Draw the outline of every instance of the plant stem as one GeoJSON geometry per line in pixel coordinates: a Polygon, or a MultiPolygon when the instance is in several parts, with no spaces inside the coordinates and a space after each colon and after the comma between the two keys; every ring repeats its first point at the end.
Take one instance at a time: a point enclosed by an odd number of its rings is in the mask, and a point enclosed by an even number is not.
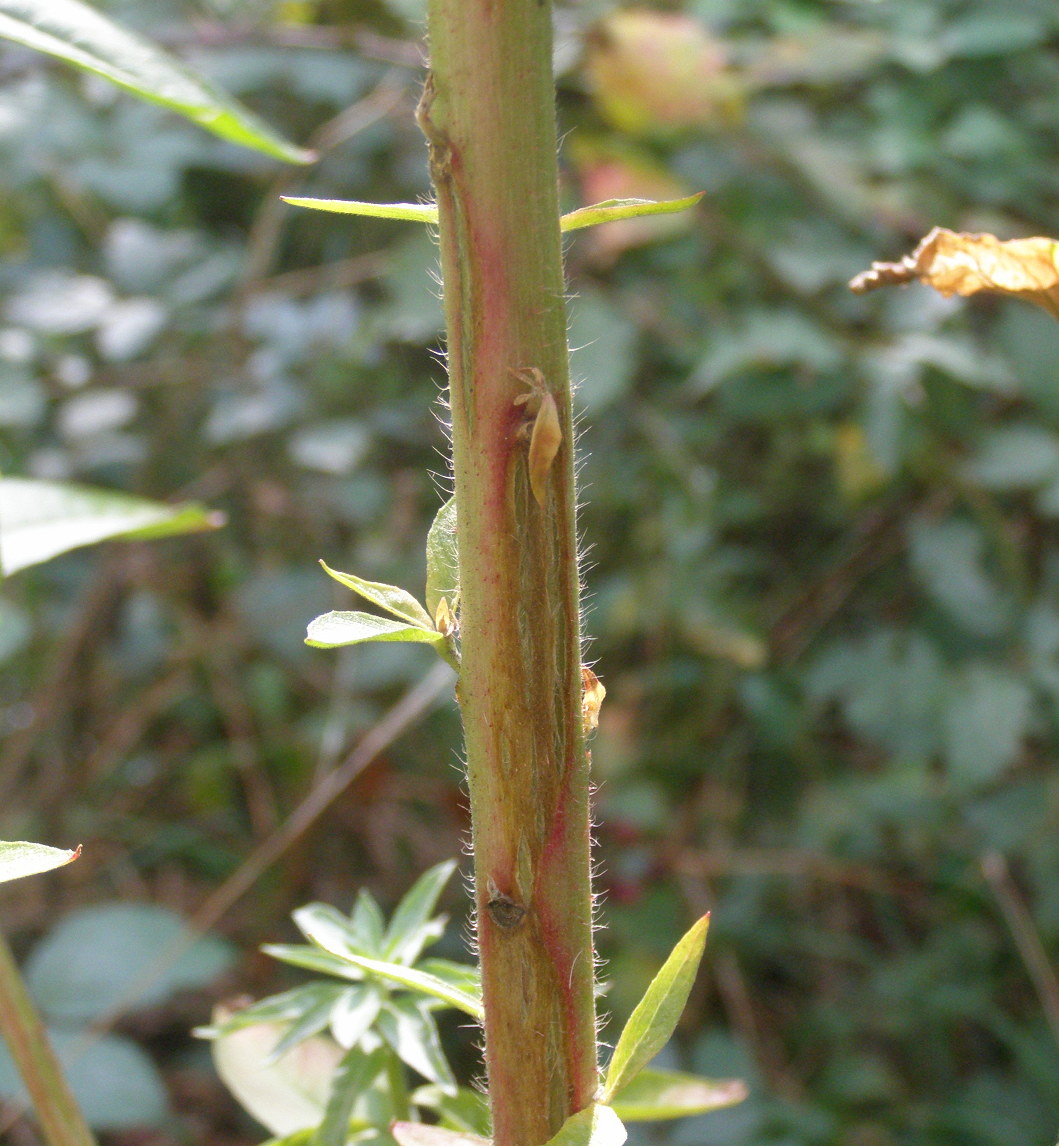
{"type": "Polygon", "coordinates": [[[539,1146],[556,1132],[567,1117],[590,1104],[597,1089],[589,841],[589,778],[581,711],[580,630],[572,424],[559,216],[550,3],[545,0],[430,0],[428,17],[431,69],[419,110],[439,205],[461,580],[460,612],[462,665],[457,690],[464,723],[475,865],[477,932],[484,987],[486,1058],[496,1146],[539,1146]],[[554,457],[526,432],[538,408],[556,414],[562,441],[554,457]]]}
{"type": "Polygon", "coordinates": [[[39,1016],[29,996],[12,954],[5,940],[0,935],[0,1034],[16,1064],[33,1102],[46,1141],[52,1146],[96,1146],[95,1140],[83,1117],[55,1055],[39,1016]]]}

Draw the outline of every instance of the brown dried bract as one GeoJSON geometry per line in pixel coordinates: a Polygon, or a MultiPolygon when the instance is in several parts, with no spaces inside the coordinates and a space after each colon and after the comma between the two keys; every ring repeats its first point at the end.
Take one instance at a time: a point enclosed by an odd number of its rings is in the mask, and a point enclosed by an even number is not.
{"type": "Polygon", "coordinates": [[[856,293],[865,293],[883,286],[920,281],[947,297],[955,294],[966,296],[981,292],[1005,294],[1036,304],[1059,319],[1059,243],[1050,238],[1036,237],[1003,241],[990,234],[957,233],[943,228],[934,228],[920,243],[913,253],[896,263],[877,262],[849,282],[850,289],[856,293]]]}

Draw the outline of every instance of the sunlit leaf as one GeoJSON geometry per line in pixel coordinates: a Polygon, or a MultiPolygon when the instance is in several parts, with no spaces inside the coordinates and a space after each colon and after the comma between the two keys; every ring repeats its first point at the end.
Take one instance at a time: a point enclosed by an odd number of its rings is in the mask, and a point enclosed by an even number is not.
{"type": "Polygon", "coordinates": [[[864,293],[881,287],[918,281],[932,287],[947,297],[954,295],[968,296],[981,292],[1009,295],[1038,305],[1059,319],[1059,243],[1050,238],[1036,237],[1003,241],[990,234],[957,233],[944,228],[934,228],[910,255],[895,263],[875,262],[870,269],[856,276],[849,284],[854,293],[864,293]]]}
{"type": "Polygon", "coordinates": [[[439,895],[457,866],[455,861],[449,860],[435,865],[420,877],[402,899],[394,912],[387,930],[384,951],[386,959],[410,965],[415,961],[428,941],[439,937],[439,932],[432,928],[428,929],[439,895]]]}
{"type": "Polygon", "coordinates": [[[0,882],[5,882],[48,871],[76,860],[81,855],[81,846],[72,851],[29,842],[14,842],[0,841],[0,882]]]}
{"type": "Polygon", "coordinates": [[[438,220],[438,209],[436,203],[377,203],[307,197],[282,196],[283,201],[293,206],[333,213],[356,215],[436,224],[438,220]]]}
{"type": "Polygon", "coordinates": [[[633,198],[608,200],[577,209],[562,216],[561,228],[564,232],[621,220],[656,215],[672,214],[688,209],[698,203],[705,193],[701,192],[686,197],[661,201],[633,198]]]}
{"type": "Polygon", "coordinates": [[[215,529],[224,524],[223,515],[192,504],[170,506],[121,493],[58,482],[8,477],[0,479],[0,571],[10,574],[76,548],[110,539],[143,540],[188,532],[215,529]]]}
{"type": "Polygon", "coordinates": [[[547,1142],[545,1146],[622,1146],[627,1137],[627,1132],[618,1115],[610,1106],[595,1104],[569,1117],[558,1132],[547,1142]]]}
{"type": "Polygon", "coordinates": [[[305,643],[313,647],[324,648],[334,648],[372,641],[426,643],[432,645],[443,658],[452,663],[451,654],[448,650],[444,636],[437,631],[361,612],[330,612],[316,618],[309,624],[305,643]]]}
{"type": "Polygon", "coordinates": [[[607,1103],[630,1082],[655,1056],[669,1040],[677,1024],[691,989],[703,953],[710,916],[705,915],[696,922],[677,944],[634,1010],[620,1036],[609,1065],[602,1097],[607,1103]]]}
{"type": "Polygon", "coordinates": [[[429,1081],[440,1087],[444,1093],[454,1096],[457,1092],[456,1082],[441,1046],[436,1024],[428,1010],[411,997],[405,995],[390,998],[378,1016],[376,1028],[400,1059],[429,1081]]]}
{"type": "MultiPolygon", "coordinates": [[[[271,1051],[285,1030],[281,1025],[261,1024],[224,1034],[212,1042],[212,1052],[218,1073],[243,1108],[275,1135],[288,1135],[304,1128],[317,1126],[323,1118],[333,1077],[344,1052],[329,1039],[317,1037],[303,1042],[276,1061],[269,1061],[271,1051]]],[[[214,1025],[224,1027],[229,1011],[219,1006],[214,1013],[214,1025]]]]}
{"type": "Polygon", "coordinates": [[[341,584],[400,619],[423,628],[433,629],[433,621],[428,613],[412,594],[394,585],[370,582],[353,575],[331,569],[324,561],[319,562],[327,574],[341,584]]]}
{"type": "Polygon", "coordinates": [[[142,37],[118,25],[79,0],[0,0],[0,37],[50,55],[102,77],[139,96],[181,114],[220,137],[288,162],[307,163],[315,159],[314,153],[291,145],[207,78],[198,74],[142,37]]]}
{"type": "Polygon", "coordinates": [[[708,1079],[681,1072],[663,1071],[645,1068],[614,1097],[611,1104],[618,1115],[626,1122],[633,1121],[665,1120],[695,1115],[736,1104],[747,1097],[747,1088],[740,1079],[708,1079]]]}

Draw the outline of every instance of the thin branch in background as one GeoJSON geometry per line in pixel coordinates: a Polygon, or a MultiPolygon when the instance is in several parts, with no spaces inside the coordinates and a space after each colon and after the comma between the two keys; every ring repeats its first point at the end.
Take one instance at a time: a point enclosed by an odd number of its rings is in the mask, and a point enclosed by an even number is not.
{"type": "MultiPolygon", "coordinates": [[[[236,313],[241,310],[250,294],[256,293],[272,262],[282,231],[292,209],[280,198],[304,179],[304,173],[297,169],[286,169],[276,178],[267,190],[250,232],[242,277],[234,302],[236,313]]],[[[320,126],[309,139],[308,147],[322,157],[379,120],[397,110],[409,98],[404,80],[394,72],[389,72],[366,96],[320,126]]]]}
{"type": "Polygon", "coordinates": [[[979,862],[980,869],[995,898],[1032,982],[1055,1042],[1059,1047],[1059,979],[1049,961],[1031,914],[1012,877],[1006,859],[997,850],[984,853],[979,862]]]}

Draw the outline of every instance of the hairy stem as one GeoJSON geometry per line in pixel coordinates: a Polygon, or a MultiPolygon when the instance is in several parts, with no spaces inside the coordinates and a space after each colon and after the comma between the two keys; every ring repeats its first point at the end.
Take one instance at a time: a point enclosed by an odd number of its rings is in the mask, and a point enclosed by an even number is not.
{"type": "Polygon", "coordinates": [[[588,766],[581,711],[580,628],[571,409],[559,219],[550,4],[544,0],[430,0],[429,15],[431,69],[419,110],[439,205],[461,580],[461,671],[458,690],[465,730],[475,864],[478,935],[484,987],[486,1055],[496,1146],[541,1146],[569,1116],[590,1104],[597,1088],[589,845],[588,766]]]}

